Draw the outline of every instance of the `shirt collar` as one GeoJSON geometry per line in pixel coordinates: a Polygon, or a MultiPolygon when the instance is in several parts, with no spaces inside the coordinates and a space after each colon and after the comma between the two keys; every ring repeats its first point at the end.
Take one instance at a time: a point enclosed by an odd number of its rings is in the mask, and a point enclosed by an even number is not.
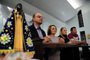
{"type": "Polygon", "coordinates": [[[41,27],[34,24],[35,29],[39,29],[41,27]]]}

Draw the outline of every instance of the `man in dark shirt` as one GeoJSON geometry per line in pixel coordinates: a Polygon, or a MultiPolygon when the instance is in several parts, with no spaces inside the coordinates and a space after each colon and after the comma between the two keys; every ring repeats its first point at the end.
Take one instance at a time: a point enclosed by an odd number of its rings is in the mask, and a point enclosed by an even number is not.
{"type": "Polygon", "coordinates": [[[41,29],[40,25],[42,24],[43,18],[42,14],[38,12],[34,14],[32,20],[33,22],[31,26],[29,27],[31,32],[31,37],[33,41],[35,51],[35,55],[34,58],[38,59],[43,60],[44,56],[44,53],[43,42],[45,42],[46,38],[44,41],[45,36],[46,36],[45,32],[41,29]]]}

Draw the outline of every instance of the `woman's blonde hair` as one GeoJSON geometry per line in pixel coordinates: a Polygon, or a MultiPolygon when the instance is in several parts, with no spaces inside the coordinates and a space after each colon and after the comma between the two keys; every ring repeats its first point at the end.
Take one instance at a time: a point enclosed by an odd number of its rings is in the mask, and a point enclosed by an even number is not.
{"type": "Polygon", "coordinates": [[[65,38],[62,33],[62,30],[67,27],[61,27],[60,31],[60,35],[64,38],[65,38]]]}

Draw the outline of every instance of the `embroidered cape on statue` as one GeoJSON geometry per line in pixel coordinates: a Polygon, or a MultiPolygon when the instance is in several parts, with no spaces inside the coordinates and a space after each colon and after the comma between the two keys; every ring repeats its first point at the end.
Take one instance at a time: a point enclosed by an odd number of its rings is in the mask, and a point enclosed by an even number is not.
{"type": "Polygon", "coordinates": [[[31,34],[26,21],[25,18],[25,17],[24,13],[22,9],[22,5],[19,3],[12,12],[11,15],[7,20],[4,26],[3,30],[0,34],[0,53],[6,53],[10,52],[8,53],[21,52],[33,52],[34,54],[34,49],[32,41],[30,37],[31,37],[31,34]]]}

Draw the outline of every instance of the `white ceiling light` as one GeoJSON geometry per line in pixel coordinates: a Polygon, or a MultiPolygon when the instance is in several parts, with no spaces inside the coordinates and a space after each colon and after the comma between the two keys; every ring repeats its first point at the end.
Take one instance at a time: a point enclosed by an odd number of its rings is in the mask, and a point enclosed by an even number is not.
{"type": "Polygon", "coordinates": [[[77,1],[79,0],[67,0],[74,9],[76,9],[82,5],[77,1]]]}

